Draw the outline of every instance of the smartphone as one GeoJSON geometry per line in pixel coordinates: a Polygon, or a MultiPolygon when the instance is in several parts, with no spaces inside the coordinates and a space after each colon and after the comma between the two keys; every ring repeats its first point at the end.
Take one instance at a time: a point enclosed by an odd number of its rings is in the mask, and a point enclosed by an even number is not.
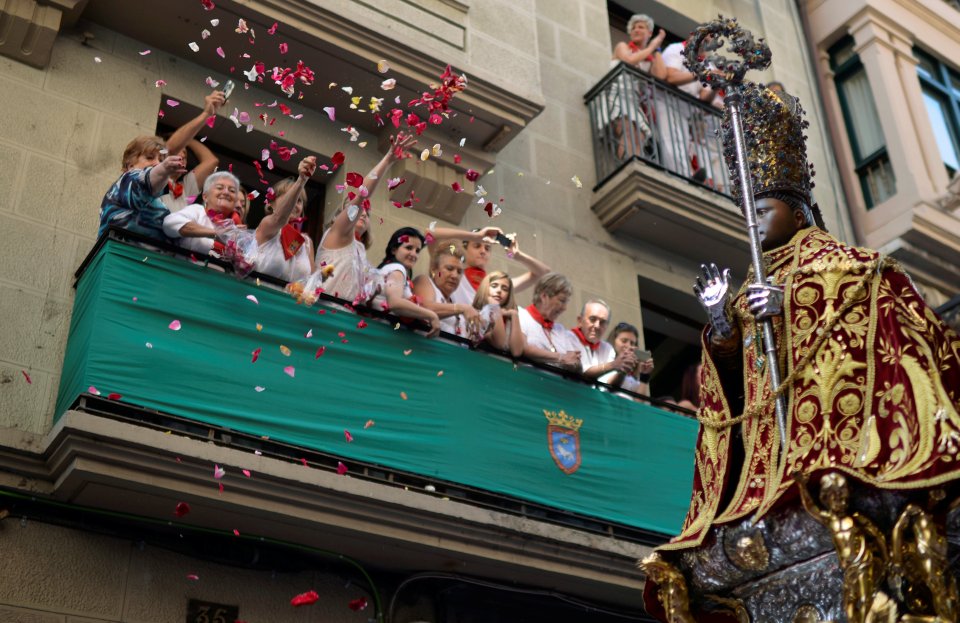
{"type": "Polygon", "coordinates": [[[635,356],[638,362],[642,362],[650,360],[652,357],[651,351],[637,348],[635,351],[635,356]]]}
{"type": "Polygon", "coordinates": [[[231,80],[228,80],[224,83],[223,90],[225,100],[230,97],[235,87],[235,83],[231,80]]]}
{"type": "Polygon", "coordinates": [[[513,243],[506,235],[502,233],[498,233],[495,240],[505,248],[509,249],[513,243]]]}

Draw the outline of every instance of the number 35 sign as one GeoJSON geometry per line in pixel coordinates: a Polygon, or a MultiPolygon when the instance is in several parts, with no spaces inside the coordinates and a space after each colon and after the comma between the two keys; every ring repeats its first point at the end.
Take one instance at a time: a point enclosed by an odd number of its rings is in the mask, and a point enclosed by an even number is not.
{"type": "Polygon", "coordinates": [[[239,619],[239,606],[212,603],[191,599],[188,603],[186,619],[186,623],[233,623],[239,619]]]}

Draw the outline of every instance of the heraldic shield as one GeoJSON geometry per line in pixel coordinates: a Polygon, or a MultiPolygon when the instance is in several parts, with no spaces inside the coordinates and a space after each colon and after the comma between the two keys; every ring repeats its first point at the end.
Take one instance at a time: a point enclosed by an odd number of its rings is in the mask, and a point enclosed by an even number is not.
{"type": "Polygon", "coordinates": [[[544,415],[548,419],[547,436],[550,453],[559,469],[569,475],[576,471],[581,466],[581,452],[579,434],[579,429],[582,424],[582,420],[573,418],[561,410],[559,414],[544,410],[544,415]]]}

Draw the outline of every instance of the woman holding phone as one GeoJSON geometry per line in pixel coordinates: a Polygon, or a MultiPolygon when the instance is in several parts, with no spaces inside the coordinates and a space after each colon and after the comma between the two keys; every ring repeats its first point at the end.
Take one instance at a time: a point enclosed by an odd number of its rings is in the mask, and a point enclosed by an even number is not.
{"type": "Polygon", "coordinates": [[[612,345],[618,356],[628,357],[631,353],[636,364],[629,373],[616,370],[602,376],[597,380],[603,383],[625,390],[648,396],[650,395],[650,377],[654,367],[654,363],[651,352],[637,348],[639,333],[636,327],[626,322],[621,322],[615,326],[608,337],[608,342],[612,345]]]}

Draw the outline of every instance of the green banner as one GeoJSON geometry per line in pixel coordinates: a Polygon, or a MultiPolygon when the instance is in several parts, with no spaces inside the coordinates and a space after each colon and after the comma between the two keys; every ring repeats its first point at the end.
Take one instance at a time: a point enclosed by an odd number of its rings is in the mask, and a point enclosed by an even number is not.
{"type": "Polygon", "coordinates": [[[351,459],[467,485],[618,523],[672,535],[678,531],[690,499],[696,421],[564,379],[553,374],[438,339],[432,341],[410,331],[322,305],[307,308],[279,290],[234,278],[213,268],[109,240],[79,280],[57,407],[58,418],[91,385],[103,395],[120,394],[120,401],[333,454],[349,465],[351,459]],[[582,421],[578,429],[558,420],[550,430],[544,410],[582,421]]]}

